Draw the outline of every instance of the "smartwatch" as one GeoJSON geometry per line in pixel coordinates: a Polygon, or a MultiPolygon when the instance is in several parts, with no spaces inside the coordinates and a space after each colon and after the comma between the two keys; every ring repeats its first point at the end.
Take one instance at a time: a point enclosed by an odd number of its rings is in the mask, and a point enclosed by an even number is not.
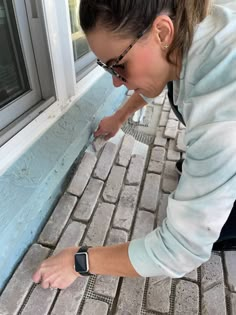
{"type": "Polygon", "coordinates": [[[90,276],[91,274],[89,271],[89,264],[88,253],[88,249],[91,247],[86,246],[82,246],[75,255],[74,257],[75,261],[75,271],[79,273],[80,275],[85,276],[90,276]]]}

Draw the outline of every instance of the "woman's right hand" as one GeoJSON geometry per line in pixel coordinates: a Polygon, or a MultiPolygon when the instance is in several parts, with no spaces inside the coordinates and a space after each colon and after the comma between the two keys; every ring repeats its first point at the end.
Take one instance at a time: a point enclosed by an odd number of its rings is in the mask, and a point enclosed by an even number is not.
{"type": "Polygon", "coordinates": [[[94,137],[104,136],[104,139],[107,140],[115,136],[115,135],[119,130],[122,124],[121,120],[119,118],[115,113],[114,115],[103,118],[100,122],[98,128],[94,133],[94,137]]]}

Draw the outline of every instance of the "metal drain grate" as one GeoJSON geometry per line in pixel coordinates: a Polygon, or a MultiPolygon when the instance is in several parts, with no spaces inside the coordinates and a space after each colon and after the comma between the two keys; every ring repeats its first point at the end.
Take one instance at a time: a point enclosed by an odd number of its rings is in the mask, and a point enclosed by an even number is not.
{"type": "Polygon", "coordinates": [[[124,133],[129,134],[135,138],[138,141],[148,145],[152,145],[154,143],[155,137],[156,136],[146,134],[137,130],[137,127],[134,125],[128,124],[130,123],[126,123],[122,126],[121,130],[122,129],[124,133]]]}
{"type": "Polygon", "coordinates": [[[98,276],[92,275],[94,276],[90,276],[90,277],[86,291],[83,298],[79,309],[77,315],[81,315],[82,314],[82,310],[86,300],[88,299],[92,299],[104,302],[108,304],[109,308],[108,314],[111,310],[113,305],[113,298],[100,295],[94,293],[94,286],[96,281],[96,277],[98,276]]]}

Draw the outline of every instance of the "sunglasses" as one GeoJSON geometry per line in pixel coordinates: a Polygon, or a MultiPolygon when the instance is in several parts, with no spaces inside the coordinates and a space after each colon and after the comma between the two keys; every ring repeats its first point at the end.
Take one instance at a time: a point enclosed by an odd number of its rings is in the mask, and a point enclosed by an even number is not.
{"type": "Polygon", "coordinates": [[[117,72],[115,68],[120,68],[122,73],[122,68],[124,71],[124,65],[120,65],[118,64],[131,49],[140,38],[147,32],[150,27],[150,26],[145,29],[145,30],[138,34],[138,35],[133,42],[129,45],[127,49],[125,49],[121,55],[115,60],[113,64],[109,66],[105,63],[104,63],[99,59],[97,59],[97,64],[102,67],[102,68],[113,76],[117,77],[119,79],[124,82],[127,82],[126,78],[124,76],[117,72]]]}

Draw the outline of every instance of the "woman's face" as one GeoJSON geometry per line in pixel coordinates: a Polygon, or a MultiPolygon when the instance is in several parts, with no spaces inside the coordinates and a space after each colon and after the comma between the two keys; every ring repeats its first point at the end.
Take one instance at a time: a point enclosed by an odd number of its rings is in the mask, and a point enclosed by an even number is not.
{"type": "MultiPolygon", "coordinates": [[[[160,19],[162,22],[164,18],[164,25],[156,24],[151,28],[149,32],[139,39],[119,63],[125,68],[116,68],[114,69],[128,81],[124,82],[115,76],[112,77],[114,86],[117,87],[124,85],[130,90],[132,90],[147,97],[155,97],[161,93],[168,81],[175,80],[177,79],[178,71],[175,66],[167,62],[166,56],[167,52],[166,45],[170,45],[173,38],[173,26],[171,20],[166,16],[159,16],[156,20],[160,19]]],[[[112,65],[115,61],[125,50],[133,42],[135,38],[130,38],[124,39],[100,27],[87,34],[87,39],[92,50],[98,58],[105,64],[112,65]]]]}

